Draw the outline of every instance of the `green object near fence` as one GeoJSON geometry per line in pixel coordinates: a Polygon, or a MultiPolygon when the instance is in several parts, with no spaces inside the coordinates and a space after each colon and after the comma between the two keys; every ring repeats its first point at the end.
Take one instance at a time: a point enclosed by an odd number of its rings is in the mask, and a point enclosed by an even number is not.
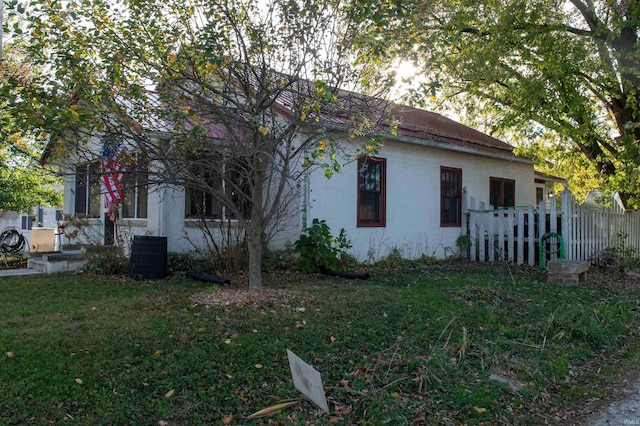
{"type": "Polygon", "coordinates": [[[540,237],[539,244],[539,255],[540,267],[545,270],[547,270],[547,255],[552,254],[558,254],[558,258],[565,259],[565,251],[563,239],[561,235],[555,232],[549,232],[544,234],[540,237]],[[545,241],[551,238],[556,238],[558,241],[558,248],[555,250],[547,250],[545,243],[545,241]]]}

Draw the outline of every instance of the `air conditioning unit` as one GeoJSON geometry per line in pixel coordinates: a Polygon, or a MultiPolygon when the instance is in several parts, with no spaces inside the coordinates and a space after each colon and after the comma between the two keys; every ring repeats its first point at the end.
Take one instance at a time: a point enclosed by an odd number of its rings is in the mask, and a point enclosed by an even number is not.
{"type": "Polygon", "coordinates": [[[55,236],[56,228],[31,228],[31,235],[29,247],[29,251],[32,253],[45,252],[50,252],[55,251],[55,236]]]}

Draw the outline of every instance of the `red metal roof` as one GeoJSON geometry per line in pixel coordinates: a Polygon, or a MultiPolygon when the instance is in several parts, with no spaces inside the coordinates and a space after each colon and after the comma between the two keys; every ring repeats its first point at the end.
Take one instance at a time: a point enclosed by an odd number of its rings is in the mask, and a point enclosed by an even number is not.
{"type": "MultiPolygon", "coordinates": [[[[352,92],[340,90],[338,96],[345,108],[341,108],[339,101],[334,105],[326,107],[319,116],[322,122],[343,125],[349,120],[349,114],[360,106],[365,113],[368,109],[377,117],[372,117],[379,123],[395,121],[397,125],[397,135],[410,138],[442,144],[444,148],[453,146],[511,157],[517,157],[513,152],[514,147],[498,139],[436,113],[412,107],[390,103],[383,100],[352,92]]],[[[314,83],[302,80],[293,85],[297,89],[295,94],[290,91],[282,91],[275,106],[276,110],[286,118],[290,118],[294,115],[290,109],[295,103],[292,99],[296,96],[303,96],[312,89],[314,83]]]]}
{"type": "Polygon", "coordinates": [[[397,133],[404,136],[467,148],[469,149],[514,156],[512,146],[498,139],[436,113],[401,105],[393,104],[389,111],[397,123],[398,128],[397,133]]]}

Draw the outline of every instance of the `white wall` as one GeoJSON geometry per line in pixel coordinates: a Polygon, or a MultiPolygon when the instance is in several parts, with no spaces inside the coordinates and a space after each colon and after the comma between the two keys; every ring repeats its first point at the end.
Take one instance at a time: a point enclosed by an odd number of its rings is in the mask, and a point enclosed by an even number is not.
{"type": "MultiPolygon", "coordinates": [[[[516,180],[516,205],[529,205],[535,203],[535,190],[533,166],[529,161],[516,161],[388,140],[376,156],[386,159],[386,226],[382,228],[357,227],[357,161],[353,160],[330,179],[325,178],[323,169],[314,171],[306,181],[300,182],[301,197],[290,206],[293,218],[272,242],[272,249],[283,248],[297,240],[303,228],[310,225],[313,218],[325,219],[336,237],[343,227],[353,246],[352,252],[360,261],[377,260],[397,247],[407,259],[423,255],[445,257],[445,250],[456,250],[455,240],[465,231],[459,227],[440,227],[440,166],[462,169],[462,185],[469,195],[488,205],[490,176],[516,180]]],[[[118,220],[118,230],[124,237],[125,243],[132,240],[134,235],[167,236],[169,252],[181,252],[193,250],[193,243],[203,243],[202,231],[192,222],[185,219],[185,199],[183,190],[165,186],[149,189],[148,219],[118,220]]],[[[65,180],[64,213],[73,213],[75,177],[68,176],[65,180]]],[[[103,222],[95,220],[96,231],[100,232],[103,222]]]]}
{"type": "Polygon", "coordinates": [[[445,248],[456,250],[455,240],[464,232],[460,227],[440,227],[440,166],[462,169],[462,185],[469,194],[488,205],[490,177],[514,179],[516,183],[516,205],[535,204],[535,194],[533,165],[529,162],[523,163],[398,142],[389,141],[380,150],[377,157],[386,158],[386,226],[381,228],[357,227],[357,162],[352,162],[344,167],[342,172],[327,180],[322,171],[315,171],[310,178],[310,209],[307,227],[313,218],[324,219],[336,237],[343,227],[353,246],[353,254],[361,261],[379,259],[395,248],[400,249],[404,257],[417,258],[424,254],[441,258],[445,256],[445,248]]]}

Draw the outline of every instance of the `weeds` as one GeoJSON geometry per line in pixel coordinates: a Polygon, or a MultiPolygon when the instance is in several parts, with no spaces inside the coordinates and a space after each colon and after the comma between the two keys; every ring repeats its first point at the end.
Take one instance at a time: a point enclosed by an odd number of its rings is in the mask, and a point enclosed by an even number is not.
{"type": "Polygon", "coordinates": [[[300,270],[307,273],[314,272],[320,267],[336,270],[347,270],[354,262],[352,257],[348,254],[351,244],[347,237],[344,229],[341,229],[338,237],[334,237],[331,233],[330,229],[325,220],[313,219],[312,226],[305,231],[294,244],[294,251],[300,255],[298,263],[300,270]]]}

